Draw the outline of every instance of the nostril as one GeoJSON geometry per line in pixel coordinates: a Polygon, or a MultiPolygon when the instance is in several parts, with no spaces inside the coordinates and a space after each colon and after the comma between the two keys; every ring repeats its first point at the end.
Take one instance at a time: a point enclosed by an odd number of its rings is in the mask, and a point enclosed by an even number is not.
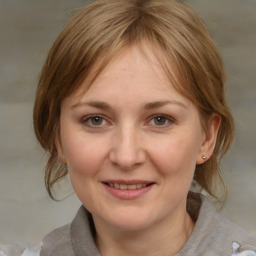
{"type": "Polygon", "coordinates": [[[132,170],[139,167],[140,166],[144,163],[145,163],[146,159],[145,153],[138,149],[129,150],[129,148],[123,149],[125,148],[117,148],[119,149],[115,149],[110,152],[109,157],[109,158],[113,165],[119,166],[120,169],[125,170],[132,170]]]}

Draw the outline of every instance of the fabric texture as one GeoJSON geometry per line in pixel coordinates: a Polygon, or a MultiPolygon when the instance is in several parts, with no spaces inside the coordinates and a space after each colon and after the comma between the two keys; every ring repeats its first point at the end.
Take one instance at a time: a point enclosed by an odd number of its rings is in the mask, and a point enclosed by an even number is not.
{"type": "MultiPolygon", "coordinates": [[[[192,198],[188,201],[188,205],[187,209],[192,218],[196,221],[195,227],[191,235],[181,250],[176,256],[240,256],[256,256],[256,238],[248,235],[247,231],[232,223],[221,214],[217,212],[215,208],[205,196],[198,194],[194,194],[192,198]]],[[[82,205],[72,223],[57,229],[52,232],[44,238],[40,256],[100,256],[100,254],[96,247],[94,240],[95,232],[92,219],[90,215],[82,205]]]]}

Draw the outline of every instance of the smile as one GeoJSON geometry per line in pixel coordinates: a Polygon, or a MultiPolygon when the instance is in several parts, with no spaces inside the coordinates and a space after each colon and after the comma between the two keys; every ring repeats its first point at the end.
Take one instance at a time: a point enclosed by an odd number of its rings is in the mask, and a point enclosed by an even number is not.
{"type": "Polygon", "coordinates": [[[133,200],[139,198],[145,194],[147,194],[156,184],[155,182],[143,181],[124,181],[118,180],[120,181],[115,180],[111,181],[106,181],[102,182],[107,192],[111,194],[113,196],[120,199],[125,200],[133,200]]]}
{"type": "Polygon", "coordinates": [[[109,186],[113,188],[114,188],[122,190],[133,190],[147,187],[147,186],[151,184],[135,184],[129,185],[125,184],[111,183],[105,183],[109,186]]]}

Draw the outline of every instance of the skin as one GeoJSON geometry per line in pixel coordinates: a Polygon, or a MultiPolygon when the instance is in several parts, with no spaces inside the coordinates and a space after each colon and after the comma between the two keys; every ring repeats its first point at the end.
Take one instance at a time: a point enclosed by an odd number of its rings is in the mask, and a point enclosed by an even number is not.
{"type": "Polygon", "coordinates": [[[60,138],[56,143],[60,162],[67,164],[71,181],[77,195],[85,207],[92,213],[97,234],[96,243],[102,255],[174,255],[181,249],[193,230],[194,224],[186,210],[186,199],[194,173],[196,164],[203,164],[202,155],[210,157],[214,148],[220,120],[216,114],[209,119],[209,129],[207,133],[203,132],[198,111],[191,101],[176,91],[168,79],[155,56],[157,52],[147,43],[147,58],[136,45],[123,50],[102,72],[86,92],[87,82],[83,82],[78,90],[64,100],[61,107],[60,130],[60,138]],[[135,199],[121,199],[109,193],[104,182],[107,180],[117,180],[128,181],[141,180],[153,183],[148,191],[135,199]]]}

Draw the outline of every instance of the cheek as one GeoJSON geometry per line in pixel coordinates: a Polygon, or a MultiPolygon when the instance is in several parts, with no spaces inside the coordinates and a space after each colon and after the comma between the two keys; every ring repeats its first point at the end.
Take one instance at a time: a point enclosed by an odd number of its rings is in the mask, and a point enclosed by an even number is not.
{"type": "Polygon", "coordinates": [[[105,159],[106,152],[105,148],[101,145],[101,147],[96,143],[86,140],[81,140],[81,138],[77,141],[73,138],[72,142],[66,148],[65,154],[67,158],[67,162],[70,179],[74,190],[78,197],[83,203],[85,205],[89,207],[91,201],[93,201],[93,192],[95,189],[95,185],[99,181],[98,174],[99,174],[105,159]]]}
{"type": "Polygon", "coordinates": [[[72,176],[89,176],[93,175],[98,172],[104,160],[107,153],[107,150],[105,145],[99,141],[95,140],[95,141],[85,137],[81,136],[76,136],[78,137],[73,137],[64,141],[67,142],[63,144],[64,153],[70,174],[72,176]]]}
{"type": "Polygon", "coordinates": [[[177,137],[173,136],[175,137],[171,137],[152,147],[151,159],[161,172],[165,176],[172,175],[172,176],[176,175],[180,177],[180,176],[184,176],[188,175],[189,176],[193,175],[195,169],[198,151],[199,149],[199,145],[197,141],[193,139],[188,139],[187,136],[181,136],[177,137]]]}

